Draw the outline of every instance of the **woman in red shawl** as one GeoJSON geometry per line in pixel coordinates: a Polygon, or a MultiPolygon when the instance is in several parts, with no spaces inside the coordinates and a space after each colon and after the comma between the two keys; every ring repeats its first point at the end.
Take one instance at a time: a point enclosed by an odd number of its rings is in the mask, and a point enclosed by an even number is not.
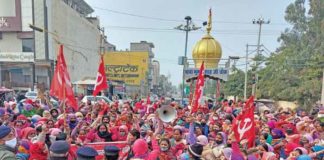
{"type": "Polygon", "coordinates": [[[128,115],[124,115],[122,116],[121,116],[117,122],[117,126],[119,126],[126,125],[128,129],[129,128],[133,128],[132,127],[131,121],[130,123],[129,120],[127,116],[128,115]]]}
{"type": "Polygon", "coordinates": [[[298,146],[298,144],[292,143],[288,143],[285,145],[284,152],[285,150],[285,155],[288,157],[292,151],[293,152],[298,146]]]}
{"type": "Polygon", "coordinates": [[[112,141],[111,137],[112,135],[109,128],[104,124],[100,124],[96,129],[92,129],[86,136],[85,143],[100,142],[108,142],[112,141]]]}
{"type": "Polygon", "coordinates": [[[21,114],[21,115],[18,116],[16,120],[16,121],[20,121],[24,124],[21,126],[22,128],[29,127],[31,125],[29,121],[28,123],[28,118],[25,116],[21,114]]]}
{"type": "Polygon", "coordinates": [[[172,148],[171,149],[174,155],[176,156],[180,156],[182,154],[186,147],[185,145],[186,143],[184,139],[183,138],[183,133],[181,129],[179,128],[174,128],[172,137],[174,137],[170,140],[172,141],[171,144],[172,148]]]}
{"type": "Polygon", "coordinates": [[[128,133],[128,129],[126,125],[123,125],[119,127],[118,126],[117,130],[112,131],[112,140],[115,141],[126,141],[127,139],[128,133]]]}
{"type": "Polygon", "coordinates": [[[32,142],[32,140],[36,135],[36,129],[29,127],[22,129],[21,132],[21,137],[19,138],[29,140],[29,142],[32,142]]]}
{"type": "Polygon", "coordinates": [[[46,160],[48,157],[48,150],[44,142],[36,142],[38,143],[33,143],[30,147],[30,155],[29,160],[46,160]]]}
{"type": "Polygon", "coordinates": [[[165,138],[161,138],[159,141],[160,151],[161,151],[159,156],[159,160],[176,160],[176,158],[174,154],[172,153],[171,149],[171,145],[169,139],[165,138]]]}

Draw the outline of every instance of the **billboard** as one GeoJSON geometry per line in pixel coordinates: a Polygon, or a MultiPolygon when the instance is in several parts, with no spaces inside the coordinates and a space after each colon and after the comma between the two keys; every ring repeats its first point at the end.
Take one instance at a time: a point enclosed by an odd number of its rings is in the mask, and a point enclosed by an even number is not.
{"type": "Polygon", "coordinates": [[[34,62],[34,53],[32,52],[1,52],[0,55],[0,62],[34,62]]]}
{"type": "Polygon", "coordinates": [[[111,52],[104,54],[105,70],[106,76],[108,80],[112,80],[121,81],[129,85],[135,85],[140,86],[141,84],[146,82],[146,73],[148,72],[149,54],[148,52],[140,52],[125,51],[121,52],[111,52]]]}
{"type": "Polygon", "coordinates": [[[22,30],[21,13],[21,0],[0,0],[0,32],[11,31],[20,31],[22,30]]]}
{"type": "MultiPolygon", "coordinates": [[[[224,80],[225,81],[229,80],[228,79],[229,70],[226,68],[213,68],[215,69],[210,68],[209,69],[205,69],[205,75],[207,75],[224,80]]],[[[185,69],[184,72],[185,79],[189,79],[195,77],[197,77],[199,73],[199,68],[187,68],[189,69],[185,69]]]]}

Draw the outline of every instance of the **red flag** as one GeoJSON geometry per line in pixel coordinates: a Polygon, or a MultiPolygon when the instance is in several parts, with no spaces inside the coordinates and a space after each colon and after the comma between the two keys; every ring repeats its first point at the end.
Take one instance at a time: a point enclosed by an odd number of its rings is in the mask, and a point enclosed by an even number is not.
{"type": "Polygon", "coordinates": [[[100,62],[97,75],[96,82],[93,93],[93,96],[96,96],[100,91],[108,88],[105,72],[103,57],[102,55],[100,61],[100,62]]]}
{"type": "Polygon", "coordinates": [[[67,103],[73,107],[75,111],[76,109],[77,111],[77,105],[72,88],[72,84],[71,83],[69,74],[67,70],[67,66],[65,60],[63,52],[63,45],[60,45],[59,52],[59,53],[57,57],[56,71],[55,69],[54,75],[52,79],[52,82],[50,90],[50,95],[55,96],[59,99],[63,101],[66,99],[67,99],[67,103]]]}
{"type": "Polygon", "coordinates": [[[204,61],[201,65],[197,79],[195,91],[194,96],[194,100],[191,113],[197,112],[199,103],[202,101],[203,94],[204,80],[204,61]]]}
{"type": "Polygon", "coordinates": [[[248,148],[253,147],[254,143],[255,135],[255,131],[254,112],[254,97],[252,96],[247,100],[246,105],[243,109],[241,114],[236,117],[233,122],[233,129],[235,137],[237,141],[241,141],[243,139],[247,139],[248,141],[248,148]]]}

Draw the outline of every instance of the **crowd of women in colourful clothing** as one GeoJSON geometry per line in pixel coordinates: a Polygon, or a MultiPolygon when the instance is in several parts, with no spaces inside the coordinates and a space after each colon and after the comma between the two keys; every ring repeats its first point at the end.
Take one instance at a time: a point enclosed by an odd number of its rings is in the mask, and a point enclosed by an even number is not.
{"type": "Polygon", "coordinates": [[[130,159],[159,160],[195,160],[199,159],[210,160],[289,160],[322,160],[324,153],[324,123],[321,117],[324,113],[323,105],[314,112],[309,112],[301,110],[279,109],[256,112],[254,116],[256,138],[253,147],[247,147],[247,140],[239,141],[235,139],[232,125],[233,119],[241,113],[244,102],[229,102],[225,99],[216,103],[208,103],[204,106],[200,106],[197,113],[191,114],[189,109],[174,102],[167,104],[161,99],[147,105],[145,100],[123,102],[117,101],[110,104],[103,102],[93,102],[80,103],[76,111],[71,107],[62,104],[57,107],[27,99],[22,105],[6,100],[0,108],[0,160],[22,159],[27,160],[68,159],[94,159],[98,153],[87,150],[82,152],[77,151],[88,143],[126,141],[127,145],[122,148],[113,149],[112,153],[105,149],[105,159],[126,160],[130,159]],[[158,108],[165,105],[173,107],[177,112],[176,118],[171,122],[163,122],[157,113],[158,108]],[[64,145],[56,145],[57,142],[68,144],[68,150],[63,154],[54,153],[64,145]],[[78,153],[90,153],[93,155],[82,155],[78,153]]]}

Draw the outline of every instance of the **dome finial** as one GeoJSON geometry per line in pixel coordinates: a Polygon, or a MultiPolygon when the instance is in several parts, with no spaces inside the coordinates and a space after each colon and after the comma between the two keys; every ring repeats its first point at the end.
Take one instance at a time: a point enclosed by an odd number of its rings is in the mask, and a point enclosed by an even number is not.
{"type": "Polygon", "coordinates": [[[209,12],[208,20],[207,27],[207,34],[210,34],[210,32],[212,28],[212,11],[210,7],[209,12]]]}

